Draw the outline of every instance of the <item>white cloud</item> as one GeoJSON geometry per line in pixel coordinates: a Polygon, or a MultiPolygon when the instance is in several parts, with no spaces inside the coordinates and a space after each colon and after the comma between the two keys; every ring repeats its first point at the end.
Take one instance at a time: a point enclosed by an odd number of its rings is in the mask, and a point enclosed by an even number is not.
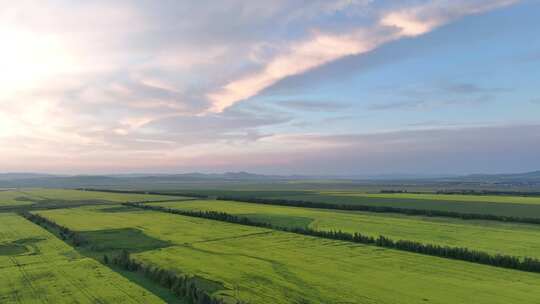
{"type": "Polygon", "coordinates": [[[303,73],[309,70],[346,56],[359,54],[367,52],[387,42],[408,36],[417,36],[428,32],[441,25],[463,16],[478,13],[499,7],[515,3],[515,0],[499,0],[497,1],[473,1],[431,2],[416,7],[385,12],[380,19],[378,24],[350,30],[346,33],[336,34],[332,33],[316,32],[308,39],[298,42],[294,42],[284,48],[274,57],[265,62],[260,70],[229,82],[216,91],[207,94],[208,99],[213,103],[209,112],[219,112],[236,103],[256,95],[269,86],[286,77],[303,73]],[[384,31],[385,27],[396,29],[398,30],[393,32],[384,31]]]}
{"type": "Polygon", "coordinates": [[[232,106],[241,100],[252,97],[286,77],[300,74],[346,56],[364,53],[392,40],[425,33],[440,25],[465,15],[477,13],[508,4],[515,1],[459,1],[427,2],[417,7],[370,6],[371,0],[306,1],[234,1],[201,3],[185,1],[162,3],[147,2],[75,1],[60,0],[53,2],[22,0],[17,2],[0,0],[0,151],[5,159],[21,159],[21,150],[33,157],[66,158],[79,153],[93,154],[96,162],[110,151],[145,153],[151,148],[167,148],[152,156],[196,151],[184,148],[193,145],[209,145],[218,150],[238,142],[261,142],[261,150],[272,147],[261,128],[288,122],[290,117],[257,113],[235,114],[232,106]],[[169,121],[171,127],[156,128],[169,121]]]}
{"type": "Polygon", "coordinates": [[[321,33],[315,33],[311,39],[290,46],[286,52],[277,56],[267,63],[263,70],[252,75],[230,82],[217,92],[211,93],[207,95],[212,102],[212,106],[209,111],[219,112],[239,101],[253,96],[265,88],[285,77],[305,72],[310,69],[347,55],[356,54],[370,50],[374,47],[373,43],[367,39],[362,39],[360,34],[338,35],[332,35],[321,33]]]}
{"type": "Polygon", "coordinates": [[[417,36],[429,32],[434,28],[449,22],[453,20],[467,15],[480,13],[497,8],[513,4],[519,2],[519,0],[477,0],[475,1],[435,1],[419,6],[401,9],[396,11],[389,12],[382,17],[380,24],[386,26],[394,27],[398,28],[402,36],[417,36]]]}

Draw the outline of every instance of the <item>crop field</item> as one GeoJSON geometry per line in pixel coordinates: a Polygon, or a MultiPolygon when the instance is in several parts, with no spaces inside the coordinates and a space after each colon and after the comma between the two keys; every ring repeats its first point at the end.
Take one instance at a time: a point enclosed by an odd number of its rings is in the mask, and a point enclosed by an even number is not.
{"type": "Polygon", "coordinates": [[[179,196],[172,196],[145,194],[113,193],[109,192],[86,191],[63,189],[47,189],[31,188],[29,189],[20,189],[0,191],[0,207],[11,207],[35,205],[41,207],[53,206],[57,207],[60,206],[81,205],[99,203],[116,203],[134,201],[163,201],[175,199],[187,199],[179,196]]]}
{"type": "MultiPolygon", "coordinates": [[[[280,206],[165,195],[32,188],[0,191],[0,201],[6,206],[16,204],[72,230],[89,242],[75,249],[69,242],[18,215],[0,212],[0,277],[9,279],[0,281],[0,303],[191,303],[141,275],[103,262],[104,256],[117,256],[126,249],[136,261],[193,278],[198,287],[230,304],[240,300],[248,304],[279,303],[337,303],[538,303],[540,292],[534,287],[540,284],[540,274],[514,270],[348,242],[301,235],[274,230],[141,209],[119,204],[125,202],[137,202],[186,211],[219,211],[282,227],[296,227],[327,231],[357,232],[374,237],[381,235],[396,240],[400,239],[522,257],[540,258],[540,234],[539,225],[464,219],[280,206]],[[55,206],[51,208],[32,208],[36,206],[55,206]]],[[[246,197],[254,196],[274,198],[286,197],[299,200],[303,197],[335,197],[366,200],[394,200],[408,206],[419,200],[436,207],[439,203],[452,204],[502,206],[510,209],[521,206],[539,207],[529,196],[518,202],[500,197],[456,196],[455,202],[439,195],[373,194],[345,192],[269,191],[237,191],[246,197]]]]}
{"type": "Polygon", "coordinates": [[[15,214],[3,213],[0,217],[0,303],[132,303],[166,303],[164,301],[145,289],[125,278],[94,260],[83,256],[69,246],[38,226],[15,214]]]}
{"type": "Polygon", "coordinates": [[[34,212],[81,233],[99,246],[86,249],[82,251],[94,251],[95,256],[124,249],[129,250],[137,260],[196,276],[202,284],[215,295],[220,295],[228,299],[239,298],[252,304],[265,303],[537,303],[540,298],[540,291],[536,287],[540,282],[540,274],[517,271],[363,245],[311,237],[265,229],[190,217],[118,206],[90,206],[78,208],[38,211],[34,212]]]}
{"type": "Polygon", "coordinates": [[[175,209],[197,211],[218,211],[249,218],[255,221],[270,223],[276,226],[285,227],[308,227],[318,230],[356,232],[375,237],[382,235],[396,240],[403,239],[433,244],[461,247],[485,251],[495,254],[504,254],[524,257],[525,256],[540,258],[540,226],[527,224],[507,223],[492,221],[466,220],[447,218],[441,218],[360,212],[264,205],[238,202],[213,200],[194,200],[192,201],[153,203],[151,204],[175,209]]]}
{"type": "MultiPolygon", "coordinates": [[[[464,213],[490,214],[494,215],[519,217],[540,218],[540,198],[536,197],[504,196],[457,195],[421,194],[376,194],[345,192],[318,192],[314,191],[310,193],[302,192],[293,195],[287,194],[281,195],[275,194],[271,196],[259,196],[254,191],[251,196],[260,197],[265,197],[275,199],[279,198],[284,199],[351,205],[382,206],[389,207],[444,211],[464,213]]],[[[249,197],[249,191],[243,195],[249,197]]]]}
{"type": "Polygon", "coordinates": [[[0,207],[9,206],[15,206],[30,205],[34,203],[34,200],[39,200],[39,198],[35,197],[31,197],[31,195],[25,195],[15,190],[3,190],[1,191],[0,192],[0,207]]]}
{"type": "Polygon", "coordinates": [[[112,192],[87,191],[63,189],[24,189],[20,192],[31,197],[35,197],[52,200],[56,199],[61,200],[70,200],[74,201],[81,200],[100,200],[112,202],[141,201],[168,200],[177,198],[177,196],[170,196],[147,194],[112,193],[112,192]]]}
{"type": "Polygon", "coordinates": [[[325,191],[319,193],[325,195],[333,195],[357,197],[378,198],[403,199],[412,199],[436,201],[444,201],[467,202],[475,203],[476,202],[502,203],[507,204],[533,204],[537,205],[540,204],[540,197],[513,196],[507,195],[473,195],[451,194],[431,194],[427,193],[423,194],[415,193],[364,193],[340,191],[325,191]]]}

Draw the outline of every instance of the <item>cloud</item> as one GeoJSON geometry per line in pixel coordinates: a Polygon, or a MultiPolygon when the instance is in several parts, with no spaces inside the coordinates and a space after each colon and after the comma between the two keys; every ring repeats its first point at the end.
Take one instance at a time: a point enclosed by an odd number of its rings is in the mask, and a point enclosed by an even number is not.
{"type": "MultiPolygon", "coordinates": [[[[267,91],[274,85],[339,60],[348,65],[350,56],[367,53],[391,41],[421,34],[466,15],[477,13],[513,3],[513,1],[448,1],[440,2],[418,1],[404,3],[344,0],[284,1],[217,1],[117,2],[104,1],[78,2],[63,0],[52,2],[0,0],[0,67],[0,152],[4,159],[24,165],[24,159],[32,159],[28,163],[48,165],[56,160],[67,166],[76,166],[77,160],[105,168],[114,166],[126,158],[125,166],[138,166],[161,160],[213,159],[207,150],[243,157],[250,152],[266,155],[280,155],[279,149],[289,150],[273,140],[292,131],[286,127],[299,122],[299,112],[308,113],[300,119],[325,125],[333,118],[325,117],[325,112],[340,112],[349,108],[317,96],[273,96],[273,100],[284,101],[257,107],[249,103],[237,103],[267,91]],[[318,115],[314,121],[309,115],[318,115]]],[[[488,88],[459,83],[452,89],[457,94],[489,95],[488,88]]],[[[401,103],[378,105],[378,109],[423,107],[424,98],[410,98],[401,103]]],[[[397,55],[389,51],[391,58],[378,58],[378,62],[391,62],[397,55]]],[[[441,103],[461,102],[459,97],[441,103]]]]}
{"type": "Polygon", "coordinates": [[[288,122],[292,119],[285,114],[273,112],[262,113],[246,110],[230,109],[221,113],[198,116],[174,116],[150,122],[142,126],[137,134],[133,135],[139,138],[153,138],[175,142],[184,146],[198,144],[205,144],[223,142],[231,143],[236,142],[249,142],[254,141],[269,135],[258,132],[258,128],[266,126],[277,125],[288,122]]]}
{"type": "Polygon", "coordinates": [[[508,93],[513,91],[513,89],[500,87],[486,87],[468,82],[463,83],[437,84],[423,84],[419,87],[401,89],[398,95],[407,100],[383,103],[375,103],[367,106],[368,110],[376,111],[391,110],[414,110],[416,109],[427,110],[451,106],[476,106],[496,101],[500,93],[508,93]]]}
{"type": "Polygon", "coordinates": [[[460,84],[455,84],[445,87],[445,90],[451,93],[465,94],[488,93],[496,93],[507,92],[511,91],[511,89],[505,88],[500,88],[496,87],[492,88],[486,87],[482,87],[472,83],[458,83],[460,84]]]}
{"type": "Polygon", "coordinates": [[[322,33],[316,33],[308,40],[290,46],[287,51],[268,62],[261,71],[237,80],[232,81],[216,92],[206,95],[213,104],[209,111],[219,112],[239,101],[249,98],[285,77],[305,72],[313,68],[344,56],[356,54],[370,50],[374,47],[373,42],[361,39],[361,34],[343,35],[330,35],[322,33]]]}
{"type": "MultiPolygon", "coordinates": [[[[242,170],[257,172],[284,174],[311,174],[326,175],[333,174],[346,175],[350,174],[363,175],[402,172],[430,174],[443,172],[458,174],[477,172],[494,173],[504,171],[508,172],[529,171],[540,166],[540,161],[537,156],[540,151],[540,125],[509,125],[505,126],[471,127],[459,127],[448,129],[411,130],[382,133],[326,135],[322,134],[314,134],[276,135],[260,139],[261,143],[257,145],[234,145],[219,149],[214,145],[188,147],[180,149],[169,147],[169,152],[155,151],[107,151],[104,155],[88,152],[78,155],[76,161],[72,155],[62,156],[45,156],[49,163],[40,163],[42,169],[54,162],[74,168],[90,169],[108,172],[113,168],[118,172],[148,171],[174,172],[190,170],[217,171],[242,170]],[[283,147],[278,150],[267,148],[277,146],[283,147]]],[[[35,162],[32,158],[28,158],[27,165],[35,162]]]]}
{"type": "Polygon", "coordinates": [[[381,103],[373,104],[368,106],[367,109],[373,111],[389,110],[404,109],[413,109],[423,107],[425,107],[429,104],[425,101],[401,101],[403,102],[381,103]]]}
{"type": "Polygon", "coordinates": [[[300,111],[323,112],[334,112],[348,108],[350,106],[342,103],[336,102],[315,101],[295,100],[287,100],[283,101],[278,101],[274,103],[286,109],[290,109],[300,111]]]}
{"type": "Polygon", "coordinates": [[[425,99],[405,101],[386,103],[382,103],[372,104],[367,107],[368,110],[374,111],[397,110],[428,110],[451,106],[476,106],[494,101],[496,100],[496,97],[486,94],[474,97],[463,97],[458,99],[452,98],[442,99],[443,97],[426,97],[425,99]]]}
{"type": "Polygon", "coordinates": [[[459,127],[440,129],[413,130],[382,133],[362,134],[324,135],[309,134],[282,137],[278,140],[283,144],[291,147],[299,147],[305,144],[313,148],[308,152],[303,151],[296,157],[293,153],[281,159],[289,159],[289,164],[295,167],[295,171],[316,174],[367,174],[405,172],[428,173],[446,172],[450,173],[495,172],[504,171],[508,172],[525,171],[540,167],[540,162],[536,156],[540,151],[540,125],[509,125],[507,126],[459,127]]]}
{"type": "Polygon", "coordinates": [[[306,72],[312,69],[346,56],[356,55],[368,52],[385,43],[404,37],[410,37],[420,35],[430,31],[439,26],[466,15],[479,13],[496,8],[512,4],[516,2],[512,0],[500,0],[496,1],[475,1],[471,2],[461,1],[446,2],[442,4],[427,3],[416,7],[387,12],[383,14],[378,24],[361,28],[350,29],[347,33],[335,34],[316,31],[309,38],[299,42],[295,42],[283,48],[276,56],[265,63],[260,70],[229,82],[216,91],[207,94],[208,99],[212,102],[211,112],[218,112],[238,102],[254,96],[284,78],[306,72]],[[388,32],[385,28],[390,28],[398,30],[388,32]]]}
{"type": "Polygon", "coordinates": [[[478,0],[474,1],[435,1],[414,7],[410,7],[390,12],[384,15],[380,22],[383,25],[398,28],[402,36],[417,36],[428,32],[436,27],[467,15],[476,14],[517,3],[520,0],[500,0],[496,1],[486,0],[478,0]]]}

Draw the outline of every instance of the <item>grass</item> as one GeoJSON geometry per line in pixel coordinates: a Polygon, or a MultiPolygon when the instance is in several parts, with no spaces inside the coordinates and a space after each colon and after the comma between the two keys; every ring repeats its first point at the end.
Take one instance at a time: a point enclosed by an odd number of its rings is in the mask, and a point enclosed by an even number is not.
{"type": "Polygon", "coordinates": [[[0,219],[0,303],[138,303],[166,303],[153,294],[135,284],[92,259],[83,256],[48,232],[21,217],[14,214],[2,213],[0,219]]]}
{"type": "Polygon", "coordinates": [[[88,191],[64,189],[55,189],[33,188],[31,189],[26,189],[20,190],[20,192],[30,196],[44,199],[55,200],[79,201],[84,200],[99,200],[111,202],[143,201],[156,201],[161,200],[182,199],[182,197],[161,195],[145,194],[114,193],[110,192],[88,191]]]}
{"type": "Polygon", "coordinates": [[[309,194],[285,195],[281,196],[275,195],[269,198],[275,199],[279,198],[286,199],[351,205],[384,206],[389,207],[447,211],[452,212],[466,213],[489,214],[503,216],[521,217],[530,218],[540,218],[540,203],[536,203],[540,198],[509,196],[500,196],[456,195],[454,200],[454,195],[445,195],[441,197],[434,194],[374,194],[343,192],[313,192],[309,194]],[[498,197],[497,202],[492,201],[498,197]]]}
{"type": "Polygon", "coordinates": [[[28,189],[23,189],[0,191],[0,211],[11,212],[19,211],[25,209],[35,209],[58,208],[97,204],[111,204],[124,202],[145,201],[164,201],[176,199],[180,200],[189,198],[177,196],[142,194],[114,193],[107,192],[87,191],[63,189],[53,189],[32,188],[28,189]]]}
{"type": "Polygon", "coordinates": [[[326,192],[319,192],[324,195],[334,195],[358,197],[377,198],[404,199],[413,199],[435,201],[445,201],[468,202],[472,203],[479,202],[499,203],[510,204],[527,204],[540,205],[540,197],[511,196],[507,195],[473,195],[451,194],[432,194],[428,193],[424,194],[412,193],[364,193],[340,191],[324,191],[326,192]]]}
{"type": "Polygon", "coordinates": [[[113,229],[81,232],[82,236],[91,243],[95,244],[92,249],[94,251],[105,252],[109,253],[112,251],[119,251],[123,249],[130,249],[131,252],[141,252],[149,250],[167,247],[171,245],[171,243],[147,236],[138,229],[130,228],[121,228],[119,229],[113,229]]]}
{"type": "Polygon", "coordinates": [[[256,221],[264,222],[283,227],[291,227],[312,228],[318,230],[340,230],[346,232],[357,232],[375,237],[382,235],[395,239],[413,240],[418,242],[468,248],[484,251],[495,254],[506,254],[524,257],[525,256],[540,258],[540,231],[538,225],[519,224],[490,221],[466,220],[447,218],[440,218],[359,212],[264,205],[227,201],[200,200],[198,201],[174,202],[154,203],[157,205],[175,209],[195,211],[217,211],[247,217],[256,221]]]}
{"type": "Polygon", "coordinates": [[[1,191],[0,192],[0,207],[11,206],[17,206],[30,205],[34,203],[34,200],[38,200],[38,198],[32,198],[17,191],[13,190],[3,190],[1,191]]]}
{"type": "MultiPolygon", "coordinates": [[[[536,287],[540,282],[540,275],[426,256],[362,245],[303,236],[293,234],[202,219],[149,211],[103,212],[99,210],[105,206],[93,206],[81,208],[42,211],[38,213],[74,230],[87,232],[109,230],[138,229],[148,237],[170,243],[170,246],[161,247],[132,254],[136,259],[196,276],[217,288],[213,293],[243,299],[253,304],[262,303],[476,303],[537,303],[540,298],[540,291],[536,287]],[[309,302],[300,302],[305,298],[309,302]]],[[[134,240],[131,245],[136,249],[138,243],[134,240]]],[[[271,214],[265,211],[264,216],[271,214]]]]}

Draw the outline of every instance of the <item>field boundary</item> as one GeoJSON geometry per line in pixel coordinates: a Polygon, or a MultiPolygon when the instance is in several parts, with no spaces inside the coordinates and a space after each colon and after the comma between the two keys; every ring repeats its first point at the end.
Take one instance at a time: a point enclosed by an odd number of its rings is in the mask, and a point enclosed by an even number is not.
{"type": "Polygon", "coordinates": [[[124,203],[121,205],[155,211],[219,221],[249,226],[259,227],[298,234],[322,238],[363,244],[409,252],[438,257],[457,260],[503,268],[512,269],[536,273],[540,273],[540,259],[526,257],[522,258],[514,256],[497,254],[493,255],[483,251],[471,250],[467,248],[435,245],[406,240],[394,240],[384,236],[380,236],[376,238],[362,234],[358,232],[350,233],[339,231],[323,231],[306,228],[291,228],[276,226],[269,223],[259,222],[254,221],[246,217],[240,217],[223,212],[211,211],[188,211],[157,206],[146,205],[139,203],[124,203]]]}
{"type": "MultiPolygon", "coordinates": [[[[180,298],[186,299],[193,304],[226,304],[225,300],[212,295],[197,286],[197,279],[193,276],[183,275],[155,266],[145,264],[132,258],[127,250],[123,250],[120,254],[111,258],[107,255],[103,256],[104,263],[108,265],[110,263],[130,272],[137,272],[170,291],[180,298]]],[[[248,303],[235,299],[235,304],[246,304],[248,303]]]]}
{"type": "Polygon", "coordinates": [[[197,198],[209,198],[209,196],[204,194],[188,192],[173,192],[167,193],[156,191],[152,191],[130,190],[121,190],[109,189],[89,188],[77,188],[73,190],[100,192],[116,193],[131,194],[147,194],[151,195],[174,196],[188,197],[197,198]]]}
{"type": "Polygon", "coordinates": [[[260,198],[252,198],[225,196],[218,196],[215,200],[243,202],[246,203],[295,207],[318,209],[343,210],[352,211],[360,211],[378,213],[394,213],[415,216],[442,217],[456,218],[464,220],[485,220],[505,222],[523,223],[530,224],[540,225],[540,218],[533,218],[493,215],[494,214],[466,213],[438,210],[423,209],[403,208],[383,206],[378,206],[343,204],[336,204],[330,203],[299,200],[276,199],[260,198]]]}
{"type": "MultiPolygon", "coordinates": [[[[173,294],[180,299],[189,301],[192,304],[228,304],[223,299],[210,295],[204,290],[196,286],[196,278],[188,276],[176,274],[175,272],[149,265],[144,264],[131,258],[128,251],[122,249],[121,254],[111,257],[105,254],[101,261],[105,266],[115,265],[126,271],[133,272],[137,272],[154,283],[168,290],[173,294]]],[[[93,246],[93,244],[79,232],[72,230],[38,214],[34,214],[29,212],[20,212],[20,216],[52,233],[63,241],[75,247],[80,247],[88,245],[93,246]]],[[[249,304],[235,298],[234,304],[249,304]]]]}

